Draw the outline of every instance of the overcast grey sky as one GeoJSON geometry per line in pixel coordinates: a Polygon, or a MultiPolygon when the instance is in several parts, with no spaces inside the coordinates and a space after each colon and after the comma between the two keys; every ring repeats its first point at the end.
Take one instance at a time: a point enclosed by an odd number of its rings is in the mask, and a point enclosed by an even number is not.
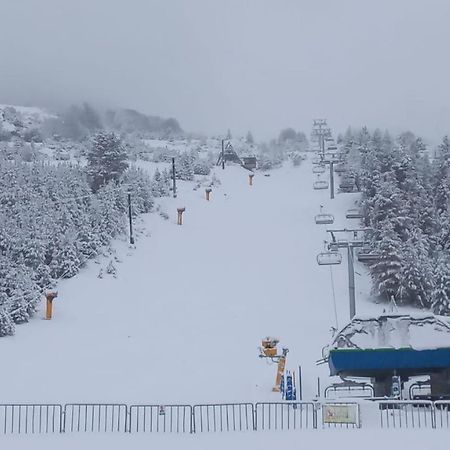
{"type": "Polygon", "coordinates": [[[278,133],[279,129],[288,126],[309,131],[313,117],[327,117],[335,130],[366,124],[395,130],[410,129],[435,140],[450,132],[450,0],[0,0],[0,103],[61,105],[87,100],[102,106],[119,106],[135,108],[147,113],[178,118],[186,130],[225,134],[227,127],[237,134],[252,130],[257,139],[266,139],[278,133]]]}

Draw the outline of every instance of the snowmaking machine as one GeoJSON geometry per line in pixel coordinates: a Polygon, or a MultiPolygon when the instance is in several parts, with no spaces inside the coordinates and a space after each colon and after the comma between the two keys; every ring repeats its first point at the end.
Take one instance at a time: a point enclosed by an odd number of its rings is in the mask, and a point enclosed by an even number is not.
{"type": "Polygon", "coordinates": [[[274,392],[280,392],[281,388],[282,378],[285,370],[287,353],[289,352],[288,348],[282,348],[279,354],[277,346],[279,342],[278,338],[268,337],[264,337],[261,342],[261,347],[259,347],[260,352],[259,357],[268,359],[277,364],[277,371],[275,385],[272,390],[274,392]]]}

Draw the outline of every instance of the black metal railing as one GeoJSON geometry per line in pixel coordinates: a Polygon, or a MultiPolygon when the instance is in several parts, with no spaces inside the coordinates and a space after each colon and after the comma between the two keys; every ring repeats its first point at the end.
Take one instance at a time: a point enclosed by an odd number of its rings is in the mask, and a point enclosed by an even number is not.
{"type": "Polygon", "coordinates": [[[255,404],[255,429],[260,430],[289,430],[294,429],[317,428],[317,418],[316,405],[312,402],[264,402],[255,404]]]}
{"type": "Polygon", "coordinates": [[[128,406],[124,404],[98,404],[76,403],[73,403],[64,405],[64,432],[125,432],[127,429],[128,406]]]}
{"type": "Polygon", "coordinates": [[[63,410],[61,404],[0,404],[0,416],[1,432],[5,434],[15,433],[16,434],[50,433],[62,432],[63,428],[62,424],[63,410]]]}
{"type": "Polygon", "coordinates": [[[188,405],[131,405],[129,409],[129,419],[128,432],[148,432],[191,433],[193,428],[192,421],[192,406],[188,405]]]}
{"type": "Polygon", "coordinates": [[[193,411],[193,432],[206,432],[229,431],[247,431],[255,429],[254,416],[254,405],[251,403],[226,403],[222,404],[199,404],[194,406],[193,411]]]}

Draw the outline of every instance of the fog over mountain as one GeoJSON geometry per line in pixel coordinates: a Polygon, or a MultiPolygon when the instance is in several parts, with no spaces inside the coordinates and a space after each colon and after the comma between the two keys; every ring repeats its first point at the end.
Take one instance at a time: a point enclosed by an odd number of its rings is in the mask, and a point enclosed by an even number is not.
{"type": "Polygon", "coordinates": [[[176,118],[186,130],[224,134],[229,127],[235,134],[252,130],[257,140],[275,136],[282,127],[308,128],[313,117],[325,116],[336,130],[346,128],[349,124],[385,127],[397,131],[410,128],[435,142],[450,131],[450,91],[447,85],[449,66],[446,47],[450,41],[450,2],[446,0],[285,0],[279,1],[253,0],[0,0],[0,17],[3,39],[0,49],[0,103],[58,107],[88,101],[102,108],[133,108],[148,114],[176,118]]]}

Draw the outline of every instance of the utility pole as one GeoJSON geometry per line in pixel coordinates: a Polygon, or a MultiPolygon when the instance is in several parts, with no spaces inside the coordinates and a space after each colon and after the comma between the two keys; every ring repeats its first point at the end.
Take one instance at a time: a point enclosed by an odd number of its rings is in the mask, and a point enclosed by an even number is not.
{"type": "Polygon", "coordinates": [[[362,229],[350,229],[328,230],[326,231],[331,234],[332,239],[328,247],[336,252],[338,248],[347,248],[348,281],[349,293],[349,302],[350,320],[352,320],[356,313],[355,286],[354,259],[354,253],[353,249],[357,247],[363,247],[364,243],[364,239],[357,239],[357,232],[364,232],[370,230],[367,228],[362,229]],[[336,240],[335,233],[353,233],[354,239],[353,241],[349,240],[336,240]]]}
{"type": "Polygon", "coordinates": [[[326,159],[323,157],[320,164],[329,164],[330,168],[329,178],[330,180],[329,184],[330,192],[330,199],[334,199],[335,198],[334,179],[334,164],[339,161],[335,159],[334,159],[332,154],[330,159],[326,159]]]}
{"type": "Polygon", "coordinates": [[[134,243],[133,229],[132,222],[132,215],[131,198],[131,194],[129,191],[128,196],[128,206],[129,224],[130,242],[131,245],[135,244],[134,243]]]}
{"type": "Polygon", "coordinates": [[[175,163],[175,159],[173,156],[172,161],[172,169],[173,187],[173,197],[175,198],[177,197],[176,190],[176,174],[175,163]]]}
{"type": "Polygon", "coordinates": [[[349,298],[350,316],[351,320],[356,314],[355,291],[354,267],[354,262],[353,258],[354,258],[353,246],[350,242],[347,248],[348,269],[349,287],[349,298]]]}
{"type": "Polygon", "coordinates": [[[330,199],[334,199],[334,161],[332,160],[330,160],[330,199]]]}

